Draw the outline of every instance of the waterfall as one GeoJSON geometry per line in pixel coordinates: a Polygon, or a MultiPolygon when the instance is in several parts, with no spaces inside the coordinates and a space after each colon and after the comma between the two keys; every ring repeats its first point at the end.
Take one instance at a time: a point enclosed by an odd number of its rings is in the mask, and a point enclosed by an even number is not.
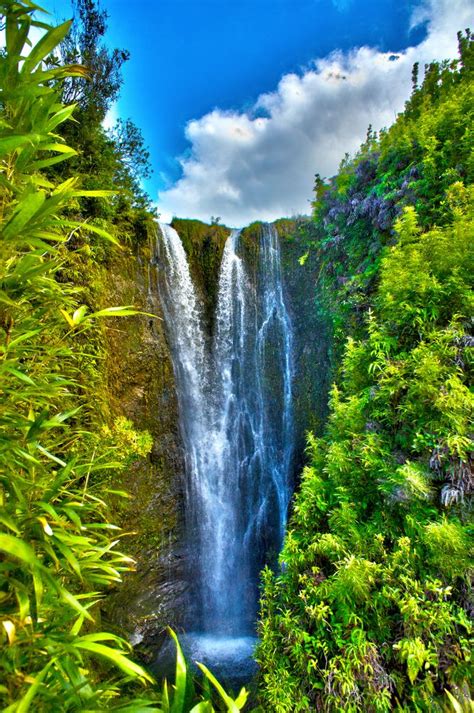
{"type": "Polygon", "coordinates": [[[159,273],[159,288],[173,359],[179,403],[180,423],[186,455],[187,498],[186,511],[188,538],[195,562],[193,577],[199,620],[196,628],[211,636],[241,637],[253,634],[258,600],[258,573],[268,559],[275,558],[282,544],[291,489],[290,479],[293,444],[292,369],[292,329],[283,291],[278,234],[272,225],[263,225],[259,241],[257,264],[249,270],[240,247],[240,231],[233,231],[225,244],[220,271],[213,335],[204,334],[202,308],[193,285],[185,252],[178,235],[170,226],[160,224],[159,258],[163,265],[159,273]]]}

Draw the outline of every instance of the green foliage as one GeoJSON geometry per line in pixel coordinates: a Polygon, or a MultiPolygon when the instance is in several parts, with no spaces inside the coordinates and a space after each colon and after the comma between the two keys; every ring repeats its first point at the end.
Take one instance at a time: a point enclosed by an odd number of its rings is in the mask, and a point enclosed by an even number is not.
{"type": "Polygon", "coordinates": [[[129,58],[129,51],[116,48],[110,51],[103,41],[107,28],[107,14],[95,0],[74,0],[73,5],[75,20],[70,32],[64,37],[56,48],[62,64],[79,64],[87,68],[87,78],[67,77],[63,83],[61,100],[65,104],[76,104],[81,118],[88,124],[100,123],[105,117],[107,111],[118,97],[122,82],[121,67],[129,58]]]}
{"type": "Polygon", "coordinates": [[[325,181],[316,175],[314,211],[314,229],[309,248],[316,251],[321,265],[318,300],[333,329],[335,362],[340,363],[347,333],[358,335],[363,333],[365,312],[371,307],[382,255],[386,247],[393,244],[393,224],[406,206],[413,206],[417,213],[420,228],[425,230],[436,225],[442,226],[450,222],[452,212],[448,196],[456,184],[467,186],[473,182],[472,126],[474,101],[472,75],[472,36],[467,30],[460,38],[460,57],[457,61],[432,64],[426,68],[424,81],[420,87],[416,87],[406,109],[389,129],[382,131],[378,137],[369,129],[366,141],[352,161],[346,156],[336,177],[325,181]]]}
{"type": "MultiPolygon", "coordinates": [[[[10,713],[109,710],[125,713],[215,711],[209,685],[199,694],[189,689],[186,666],[178,643],[177,675],[171,698],[166,684],[161,695],[153,689],[144,699],[133,692],[154,681],[148,672],[133,660],[130,645],[121,637],[100,629],[100,601],[133,567],[133,560],[117,548],[124,533],[109,521],[107,498],[129,496],[113,488],[114,475],[138,457],[148,455],[152,444],[149,434],[136,432],[131,422],[121,416],[109,424],[101,424],[99,416],[91,417],[89,402],[98,377],[93,333],[97,319],[136,315],[132,306],[95,309],[80,302],[85,290],[67,278],[74,275],[73,240],[79,240],[79,260],[91,256],[80,240],[83,233],[92,233],[102,240],[118,241],[102,226],[72,217],[78,200],[110,196],[103,189],[85,190],[76,176],[57,183],[43,172],[76,154],[56,131],[70,118],[75,107],[61,105],[59,90],[64,78],[85,76],[81,65],[50,68],[44,60],[69,31],[70,22],[55,29],[34,20],[35,4],[25,0],[18,2],[0,2],[0,9],[6,24],[6,51],[0,63],[0,182],[0,415],[0,668],[2,709],[10,713]],[[43,38],[27,52],[30,26],[45,29],[43,38]]],[[[243,689],[234,702],[204,665],[200,667],[227,711],[241,711],[248,696],[243,689]]]]}
{"type": "Polygon", "coordinates": [[[236,699],[230,697],[208,668],[202,664],[197,664],[204,676],[203,680],[200,685],[201,693],[197,693],[195,684],[189,675],[187,665],[176,635],[172,630],[169,631],[176,645],[176,663],[175,682],[171,689],[166,680],[163,682],[160,712],[165,713],[215,713],[215,711],[225,710],[229,713],[237,713],[244,708],[248,695],[243,687],[236,699]]]}
{"type": "MultiPolygon", "coordinates": [[[[57,280],[62,266],[61,243],[67,243],[71,235],[87,230],[112,240],[105,230],[64,216],[68,208],[77,198],[106,196],[108,192],[80,190],[74,177],[56,185],[40,172],[74,154],[56,130],[71,116],[74,107],[60,104],[57,84],[66,76],[83,76],[83,67],[45,68],[44,59],[68,32],[70,22],[56,28],[40,25],[47,32],[23,59],[30,26],[38,26],[32,15],[35,5],[25,2],[1,3],[6,25],[7,50],[1,61],[1,163],[0,324],[2,331],[0,374],[0,553],[0,617],[2,625],[1,687],[0,694],[5,711],[45,710],[123,709],[117,700],[125,682],[151,682],[151,676],[130,658],[130,647],[124,639],[100,630],[98,603],[105,592],[116,584],[134,562],[117,549],[117,528],[108,522],[106,504],[93,476],[100,470],[122,467],[117,440],[110,439],[89,451],[81,419],[81,368],[84,360],[79,335],[92,324],[86,307],[78,304],[79,291],[71,284],[57,280]]],[[[135,434],[135,451],[143,453],[149,444],[135,434]]],[[[130,432],[130,424],[120,424],[121,429],[130,432]]]]}
{"type": "Polygon", "coordinates": [[[323,438],[308,437],[308,458],[281,560],[281,573],[265,572],[260,629],[261,695],[266,711],[429,711],[462,710],[472,685],[472,620],[473,524],[468,502],[474,490],[472,471],[472,355],[473,195],[467,132],[472,131],[471,81],[466,66],[471,44],[467,33],[461,62],[430,70],[404,115],[376,143],[372,136],[353,162],[345,160],[338,178],[324,190],[319,180],[315,219],[322,269],[322,292],[341,355],[338,384],[331,391],[329,420],[323,438]],[[416,163],[411,194],[401,191],[393,200],[390,218],[384,226],[387,192],[400,185],[416,163]],[[353,216],[354,205],[360,205],[359,216],[353,216]]]}
{"type": "Polygon", "coordinates": [[[74,208],[84,217],[102,219],[115,226],[115,232],[123,239],[140,241],[147,233],[144,223],[151,221],[150,201],[141,184],[141,180],[149,177],[151,173],[149,157],[141,131],[130,119],[118,121],[111,132],[104,129],[103,122],[107,112],[118,98],[122,81],[122,66],[129,58],[128,51],[117,48],[110,50],[104,41],[107,29],[107,14],[96,0],[76,0],[73,4],[75,19],[70,30],[47,58],[49,67],[59,67],[72,64],[83,66],[82,76],[65,76],[61,86],[62,103],[75,105],[75,121],[63,125],[62,133],[67,143],[74,146],[76,151],[72,161],[50,169],[50,177],[63,179],[74,176],[85,189],[105,188],[115,192],[113,198],[106,202],[99,202],[83,196],[74,208]]]}

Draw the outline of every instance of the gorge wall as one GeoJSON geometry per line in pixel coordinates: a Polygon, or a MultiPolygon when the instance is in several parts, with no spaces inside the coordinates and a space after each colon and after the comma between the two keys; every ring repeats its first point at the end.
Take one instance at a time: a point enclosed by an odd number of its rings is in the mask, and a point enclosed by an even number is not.
{"type": "MultiPolygon", "coordinates": [[[[144,658],[151,660],[153,653],[162,641],[164,627],[169,624],[178,629],[182,626],[186,597],[184,529],[184,456],[179,427],[175,381],[169,346],[167,342],[157,284],[158,272],[163,269],[156,247],[156,237],[151,230],[148,238],[108,260],[98,279],[106,289],[108,304],[134,304],[137,309],[155,316],[142,315],[116,320],[106,330],[106,357],[104,377],[112,416],[126,416],[137,429],[146,429],[154,440],[150,455],[133,463],[113,487],[127,489],[133,498],[114,501],[116,517],[125,531],[135,533],[128,538],[128,548],[137,561],[136,572],[128,576],[120,590],[108,599],[104,609],[106,618],[129,632],[144,658]]],[[[325,416],[329,375],[329,346],[326,326],[318,311],[316,289],[318,266],[311,258],[301,265],[299,261],[310,221],[302,219],[298,221],[282,220],[275,224],[279,237],[284,289],[294,331],[294,371],[295,453],[293,477],[295,481],[304,461],[305,431],[309,429],[319,431],[325,416]]],[[[172,224],[180,236],[186,252],[193,280],[204,307],[205,331],[210,335],[217,296],[219,269],[225,242],[231,231],[226,226],[205,224],[198,221],[175,219],[172,224]]],[[[247,266],[257,266],[261,224],[255,223],[242,231],[241,240],[247,266]]]]}

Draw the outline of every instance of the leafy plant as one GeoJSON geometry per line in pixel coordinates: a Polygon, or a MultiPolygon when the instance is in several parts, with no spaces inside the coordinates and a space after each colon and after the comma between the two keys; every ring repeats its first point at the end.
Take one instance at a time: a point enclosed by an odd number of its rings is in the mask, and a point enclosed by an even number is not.
{"type": "Polygon", "coordinates": [[[330,393],[330,414],[324,436],[308,438],[308,464],[304,470],[278,573],[265,572],[260,628],[261,697],[267,709],[277,711],[443,711],[472,695],[472,624],[473,522],[469,504],[474,488],[472,473],[472,276],[473,202],[471,150],[466,141],[472,130],[472,35],[465,32],[460,61],[431,67],[403,116],[377,140],[372,135],[353,161],[345,160],[337,177],[324,186],[318,180],[314,231],[321,270],[318,291],[328,320],[332,323],[338,361],[337,383],[330,393]]]}
{"type": "Polygon", "coordinates": [[[213,713],[217,710],[225,710],[231,713],[237,713],[244,708],[248,695],[243,687],[235,700],[228,695],[222,686],[208,668],[200,663],[196,664],[204,675],[204,681],[201,685],[202,690],[201,695],[197,693],[194,685],[188,674],[188,668],[176,635],[173,631],[168,630],[176,645],[176,662],[175,683],[171,690],[166,680],[164,680],[161,697],[161,713],[213,713]],[[211,685],[218,699],[217,703],[212,702],[214,697],[210,685],[211,685]],[[193,704],[196,698],[200,699],[197,703],[193,704]]]}
{"type": "MultiPolygon", "coordinates": [[[[100,601],[133,565],[133,560],[117,549],[123,534],[108,518],[106,472],[113,473],[152,448],[147,433],[138,433],[124,417],[102,427],[84,415],[90,393],[83,377],[97,379],[95,363],[85,339],[98,318],[135,315],[134,307],[109,307],[94,311],[80,301],[83,289],[66,279],[72,239],[85,232],[117,244],[110,232],[87,219],[73,218],[78,199],[109,198],[110,191],[82,189],[76,176],[56,184],[44,171],[76,155],[58,132],[73,113],[75,105],[63,106],[60,100],[62,81],[71,77],[88,78],[81,65],[54,67],[44,61],[69,32],[70,22],[54,28],[35,19],[39,7],[29,0],[14,2],[0,2],[0,10],[5,23],[6,51],[0,61],[0,218],[1,222],[0,265],[0,466],[0,635],[2,642],[0,700],[6,712],[112,710],[127,713],[146,711],[215,711],[209,687],[205,686],[197,704],[185,692],[187,671],[177,639],[177,677],[171,692],[165,682],[162,694],[149,689],[146,697],[136,697],[136,689],[154,683],[150,674],[133,660],[131,646],[121,637],[100,629],[100,601]],[[45,32],[35,46],[28,39],[31,26],[45,32]],[[98,430],[90,433],[84,426],[97,425],[98,430]]],[[[246,702],[244,689],[234,702],[205,667],[201,668],[228,711],[239,711],[246,702]]],[[[127,495],[111,489],[114,496],[127,495]]]]}
{"type": "MultiPolygon", "coordinates": [[[[130,647],[124,639],[100,630],[98,601],[134,563],[116,548],[122,534],[107,520],[107,504],[92,482],[95,471],[121,467],[114,443],[90,452],[80,444],[86,439],[81,422],[81,354],[76,337],[92,322],[86,308],[78,303],[79,291],[71,284],[57,281],[62,265],[61,244],[67,243],[73,233],[87,231],[116,242],[108,232],[86,221],[72,220],[64,211],[80,197],[93,198],[110,195],[105,190],[82,191],[73,177],[57,185],[43,175],[44,170],[76,154],[57,133],[62,123],[70,118],[75,107],[61,105],[57,86],[66,76],[85,77],[83,66],[49,68],[43,62],[70,30],[69,22],[53,28],[35,19],[36,4],[28,1],[0,3],[5,25],[6,49],[0,63],[0,157],[1,161],[0,324],[2,332],[0,371],[0,612],[2,644],[0,696],[6,711],[46,710],[125,709],[117,700],[125,682],[152,682],[151,675],[130,658],[130,647]],[[33,46],[28,39],[31,26],[44,30],[41,39],[33,46]]],[[[129,309],[111,308],[95,315],[131,313],[129,309]]],[[[153,709],[152,703],[135,700],[136,709],[153,709]]]]}

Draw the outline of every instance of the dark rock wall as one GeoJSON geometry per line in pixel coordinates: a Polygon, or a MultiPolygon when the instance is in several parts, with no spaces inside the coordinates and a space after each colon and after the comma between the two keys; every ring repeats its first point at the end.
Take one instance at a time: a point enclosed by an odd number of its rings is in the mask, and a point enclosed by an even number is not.
{"type": "Polygon", "coordinates": [[[153,639],[169,624],[179,628],[185,591],[182,541],[183,525],[184,460],[179,428],[178,411],[172,362],[166,339],[156,282],[156,268],[151,265],[157,237],[151,233],[148,241],[131,250],[126,250],[114,256],[103,270],[100,280],[109,305],[131,305],[155,317],[142,315],[110,320],[105,333],[106,345],[106,362],[104,366],[104,377],[111,417],[124,416],[132,421],[136,429],[148,431],[154,440],[150,455],[137,461],[120,476],[113,488],[128,490],[131,496],[129,500],[118,499],[113,502],[115,518],[126,532],[134,533],[126,539],[126,548],[137,561],[135,573],[127,576],[119,591],[108,599],[104,613],[111,623],[128,631],[136,642],[142,638],[145,644],[152,645],[153,639]]]}
{"type": "Polygon", "coordinates": [[[218,224],[209,225],[197,220],[174,218],[171,225],[179,235],[188,258],[192,278],[196,289],[204,306],[204,314],[207,324],[207,331],[210,335],[212,329],[218,290],[218,279],[222,255],[225,243],[231,231],[225,226],[218,224]]]}
{"type": "MultiPolygon", "coordinates": [[[[311,219],[303,218],[294,220],[284,219],[276,221],[275,225],[279,235],[284,289],[292,321],[294,337],[294,376],[293,387],[295,411],[296,436],[295,455],[295,482],[302,469],[307,431],[321,432],[325,423],[331,371],[331,350],[330,328],[318,302],[318,279],[320,268],[318,260],[313,251],[301,265],[300,258],[307,252],[308,233],[311,229],[311,219]]],[[[257,264],[261,223],[256,222],[244,229],[241,236],[241,243],[247,268],[257,264]]]]}
{"type": "Polygon", "coordinates": [[[321,267],[315,251],[310,252],[300,265],[300,259],[307,253],[308,232],[311,228],[311,220],[302,218],[297,220],[279,220],[275,224],[281,239],[281,255],[283,276],[292,318],[294,333],[295,376],[294,381],[295,414],[297,431],[296,451],[299,456],[297,466],[300,471],[306,442],[305,432],[312,431],[320,435],[326,422],[328,394],[331,381],[331,328],[318,300],[319,289],[318,280],[321,267]]]}

